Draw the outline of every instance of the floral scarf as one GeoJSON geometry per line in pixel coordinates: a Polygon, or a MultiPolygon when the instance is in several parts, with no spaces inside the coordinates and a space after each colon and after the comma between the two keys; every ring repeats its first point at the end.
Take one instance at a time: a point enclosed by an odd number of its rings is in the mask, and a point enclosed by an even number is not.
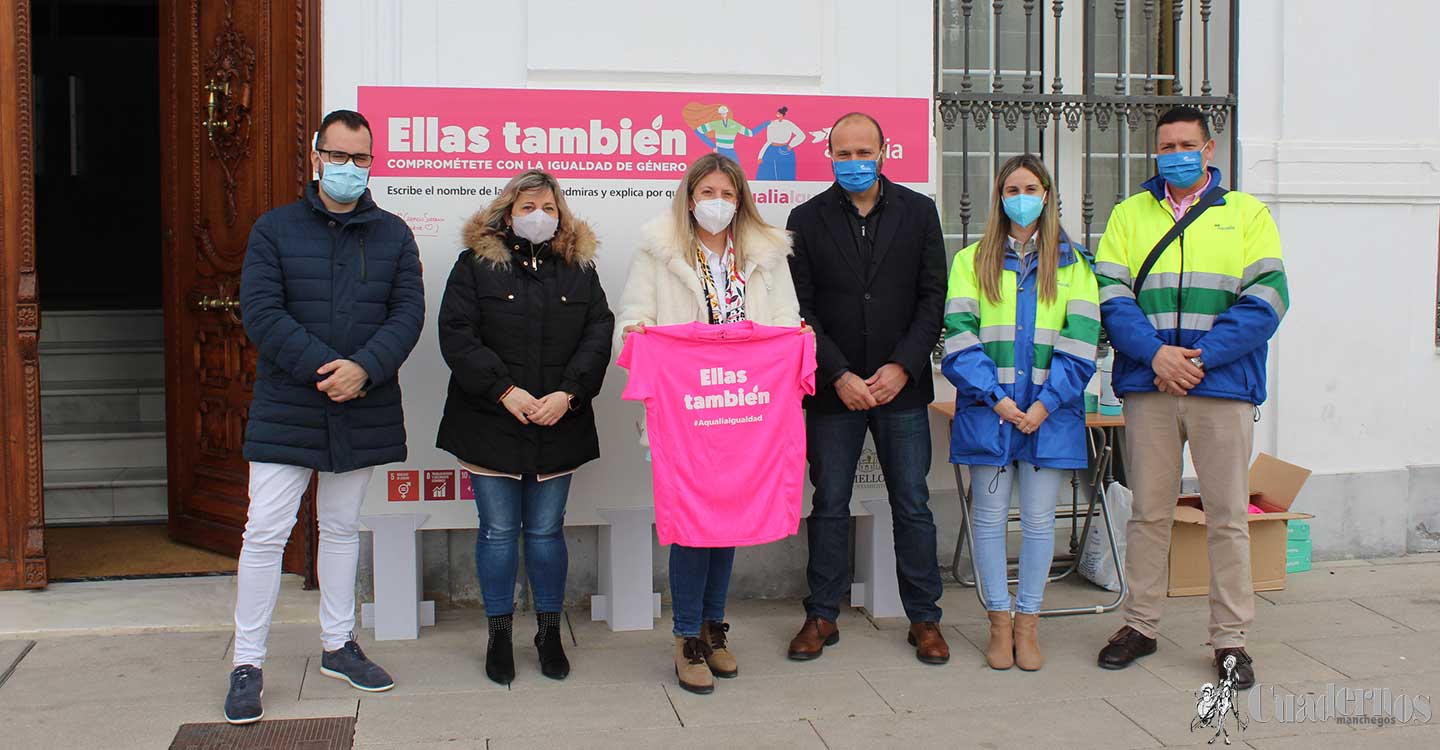
{"type": "Polygon", "coordinates": [[[732,238],[727,235],[725,251],[721,257],[724,276],[722,290],[712,275],[704,246],[697,242],[696,253],[696,263],[697,271],[706,295],[710,320],[712,324],[730,323],[745,320],[745,293],[746,281],[737,265],[732,238]]]}

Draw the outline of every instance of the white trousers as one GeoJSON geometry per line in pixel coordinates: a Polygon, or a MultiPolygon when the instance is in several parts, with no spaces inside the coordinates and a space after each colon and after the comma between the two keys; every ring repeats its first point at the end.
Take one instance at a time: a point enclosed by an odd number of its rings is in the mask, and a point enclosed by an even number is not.
{"type": "MultiPolygon", "coordinates": [[[[262,665],[266,655],[266,645],[273,612],[278,598],[283,552],[297,518],[299,507],[312,475],[312,469],[287,465],[251,462],[249,466],[249,510],[238,567],[233,665],[262,665]]],[[[319,538],[317,569],[321,594],[319,615],[322,629],[322,642],[324,650],[338,650],[351,638],[355,623],[355,584],[359,553],[359,515],[374,468],[366,468],[340,474],[319,472],[317,503],[319,538]]]]}

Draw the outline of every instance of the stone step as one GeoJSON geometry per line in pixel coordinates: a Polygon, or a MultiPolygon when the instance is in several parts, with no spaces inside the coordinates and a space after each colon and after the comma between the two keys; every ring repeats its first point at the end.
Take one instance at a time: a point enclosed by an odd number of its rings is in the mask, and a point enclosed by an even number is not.
{"type": "Polygon", "coordinates": [[[138,340],[158,343],[163,340],[163,315],[161,310],[70,310],[64,311],[41,311],[40,343],[63,343],[120,340],[138,340]]]}
{"type": "Polygon", "coordinates": [[[156,380],[77,380],[42,382],[41,389],[42,426],[84,423],[164,422],[164,381],[156,380]]]}
{"type": "Polygon", "coordinates": [[[39,345],[40,372],[42,381],[48,384],[78,381],[91,381],[99,379],[129,381],[134,380],[163,381],[164,375],[163,347],[160,342],[129,339],[110,341],[84,341],[45,343],[39,345]]]}
{"type": "Polygon", "coordinates": [[[137,422],[56,424],[43,428],[44,465],[46,470],[123,468],[164,466],[166,462],[165,427],[163,422],[137,422]]]}
{"type": "Polygon", "coordinates": [[[81,525],[117,522],[157,521],[168,518],[167,476],[165,467],[140,467],[133,468],[46,470],[44,478],[45,512],[47,525],[81,525]]]}

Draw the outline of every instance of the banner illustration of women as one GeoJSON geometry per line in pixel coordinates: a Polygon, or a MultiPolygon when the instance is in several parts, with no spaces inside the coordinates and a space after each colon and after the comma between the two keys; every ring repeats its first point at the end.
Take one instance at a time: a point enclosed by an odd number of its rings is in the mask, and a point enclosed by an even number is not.
{"type": "Polygon", "coordinates": [[[700,140],[720,154],[739,164],[740,160],[735,150],[735,141],[738,136],[754,137],[757,133],[766,129],[771,122],[767,121],[752,129],[731,118],[730,108],[724,104],[712,105],[696,103],[689,103],[682,109],[682,118],[696,133],[700,140]]]}
{"type": "MultiPolygon", "coordinates": [[[[825,152],[826,127],[848,111],[869,112],[886,125],[885,176],[901,184],[930,184],[931,100],[927,98],[858,97],[777,93],[685,92],[360,86],[358,100],[377,127],[371,177],[487,179],[510,180],[516,170],[539,165],[564,179],[669,181],[703,153],[718,152],[735,161],[768,190],[798,182],[814,183],[806,189],[818,190],[834,181],[833,167],[825,152]]],[[[421,201],[416,216],[436,216],[421,201]]]]}
{"type": "Polygon", "coordinates": [[[776,111],[774,120],[770,121],[766,130],[766,142],[759,152],[758,163],[754,179],[761,180],[787,181],[796,179],[796,161],[793,149],[805,142],[805,132],[787,117],[789,107],[781,106],[776,111]]]}

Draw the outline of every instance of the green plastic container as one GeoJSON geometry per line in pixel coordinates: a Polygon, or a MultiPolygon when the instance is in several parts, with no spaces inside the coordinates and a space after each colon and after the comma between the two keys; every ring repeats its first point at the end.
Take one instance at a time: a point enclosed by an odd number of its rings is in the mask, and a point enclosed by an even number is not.
{"type": "Polygon", "coordinates": [[[1095,414],[1098,410],[1098,395],[1087,392],[1084,395],[1085,412],[1089,414],[1095,414]]]}
{"type": "Polygon", "coordinates": [[[1305,540],[1288,540],[1286,546],[1286,573],[1292,573],[1312,570],[1312,542],[1306,538],[1305,540]]]}
{"type": "Polygon", "coordinates": [[[1287,540],[1294,541],[1307,541],[1311,539],[1311,530],[1309,521],[1296,519],[1288,521],[1287,526],[1287,540]]]}

